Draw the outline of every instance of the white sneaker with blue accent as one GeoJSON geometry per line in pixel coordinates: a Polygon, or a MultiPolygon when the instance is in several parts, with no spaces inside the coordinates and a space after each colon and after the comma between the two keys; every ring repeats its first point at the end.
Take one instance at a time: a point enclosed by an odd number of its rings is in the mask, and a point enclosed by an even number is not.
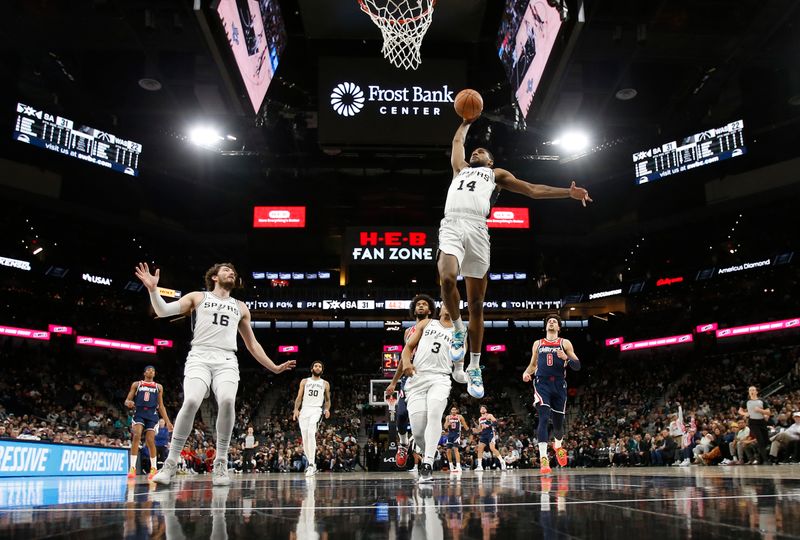
{"type": "Polygon", "coordinates": [[[453,331],[453,340],[450,349],[450,354],[452,362],[459,362],[463,360],[465,355],[465,349],[466,329],[453,331]]]}
{"type": "Polygon", "coordinates": [[[467,389],[470,396],[479,399],[484,397],[484,388],[480,366],[475,368],[471,368],[466,370],[468,380],[467,382],[468,386],[467,389]]]}

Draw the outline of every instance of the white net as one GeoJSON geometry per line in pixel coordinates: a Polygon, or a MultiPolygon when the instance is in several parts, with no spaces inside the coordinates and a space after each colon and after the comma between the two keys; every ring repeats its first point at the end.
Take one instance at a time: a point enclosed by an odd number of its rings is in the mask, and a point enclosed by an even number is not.
{"type": "Polygon", "coordinates": [[[431,23],[436,0],[359,0],[362,11],[370,15],[373,22],[380,28],[384,41],[382,52],[385,58],[398,68],[411,69],[416,69],[421,62],[420,48],[425,34],[431,23]]]}

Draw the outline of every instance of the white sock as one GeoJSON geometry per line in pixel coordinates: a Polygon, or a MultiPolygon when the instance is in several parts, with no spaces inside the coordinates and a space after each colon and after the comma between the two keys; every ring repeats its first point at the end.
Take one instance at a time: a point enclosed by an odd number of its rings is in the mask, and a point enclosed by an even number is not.
{"type": "Polygon", "coordinates": [[[557,437],[554,441],[554,448],[556,449],[561,448],[563,439],[559,439],[557,437]]]}
{"type": "Polygon", "coordinates": [[[460,316],[458,318],[453,320],[453,323],[456,331],[464,331],[465,327],[463,322],[460,316]]]}
{"type": "Polygon", "coordinates": [[[479,368],[480,366],[480,358],[481,354],[479,353],[470,353],[470,363],[468,369],[472,369],[479,368]]]}
{"type": "Polygon", "coordinates": [[[547,443],[545,442],[541,442],[539,443],[538,444],[540,460],[543,457],[547,458],[547,443]]]}
{"type": "Polygon", "coordinates": [[[408,434],[406,433],[402,433],[404,434],[399,434],[399,440],[400,442],[403,446],[407,446],[408,444],[408,434]]]}

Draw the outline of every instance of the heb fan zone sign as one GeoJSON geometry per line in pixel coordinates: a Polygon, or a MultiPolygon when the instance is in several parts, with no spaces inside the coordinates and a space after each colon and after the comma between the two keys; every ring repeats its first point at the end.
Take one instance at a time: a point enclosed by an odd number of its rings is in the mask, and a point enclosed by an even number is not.
{"type": "Polygon", "coordinates": [[[437,236],[434,228],[416,227],[371,227],[369,228],[346,228],[345,233],[345,247],[343,254],[345,262],[355,264],[423,264],[435,262],[437,247],[437,236]]]}
{"type": "Polygon", "coordinates": [[[306,206],[255,206],[254,211],[253,228],[304,228],[306,219],[306,206]]]}
{"type": "Polygon", "coordinates": [[[496,207],[491,210],[489,218],[487,220],[487,224],[489,228],[515,228],[526,229],[530,228],[529,209],[522,207],[518,208],[504,207],[496,207]]]}

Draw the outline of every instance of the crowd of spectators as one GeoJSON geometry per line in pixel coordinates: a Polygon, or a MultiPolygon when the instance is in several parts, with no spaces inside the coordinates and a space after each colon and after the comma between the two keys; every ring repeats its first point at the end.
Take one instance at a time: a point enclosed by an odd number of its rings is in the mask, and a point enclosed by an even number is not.
{"type": "MultiPolygon", "coordinates": [[[[779,342],[763,339],[705,351],[695,346],[635,353],[601,352],[571,383],[566,444],[572,466],[643,466],[766,462],[739,409],[747,399],[747,388],[752,385],[762,389],[779,380],[780,388],[767,397],[769,438],[777,443],[770,446],[768,462],[798,461],[794,412],[800,411],[798,363],[800,348],[791,337],[779,342]]],[[[82,351],[57,343],[3,340],[0,344],[0,363],[5,371],[0,383],[0,437],[78,444],[124,447],[130,444],[131,413],[122,404],[131,383],[139,378],[143,367],[118,354],[102,351],[82,351]]],[[[303,367],[279,380],[244,369],[237,401],[237,416],[228,466],[238,471],[283,472],[304,471],[308,464],[292,412],[300,380],[308,374],[303,367]],[[255,446],[249,454],[242,452],[248,427],[254,430],[255,446]]],[[[376,429],[387,421],[385,407],[369,407],[369,379],[381,377],[373,372],[377,362],[367,361],[359,365],[357,353],[370,357],[371,344],[363,343],[349,355],[337,348],[337,360],[349,363],[346,370],[330,360],[324,377],[332,383],[332,415],[319,426],[316,462],[319,471],[347,471],[364,468],[377,469],[389,443],[386,433],[376,429]]],[[[482,456],[476,456],[478,407],[485,404],[497,418],[497,447],[507,466],[521,468],[538,467],[535,436],[537,417],[531,403],[530,388],[519,380],[519,374],[488,359],[487,384],[497,381],[497,387],[479,402],[468,397],[465,386],[454,384],[450,402],[464,415],[472,429],[461,437],[461,466],[472,469],[481,460],[484,468],[498,468],[500,463],[486,450],[482,456]]],[[[182,454],[181,468],[188,473],[206,473],[214,457],[214,398],[209,400],[211,416],[199,414],[182,454]]],[[[163,353],[168,361],[159,363],[156,379],[164,385],[166,407],[173,419],[181,404],[181,352],[163,353]]],[[[436,467],[449,467],[444,445],[438,448],[436,467]]]]}

